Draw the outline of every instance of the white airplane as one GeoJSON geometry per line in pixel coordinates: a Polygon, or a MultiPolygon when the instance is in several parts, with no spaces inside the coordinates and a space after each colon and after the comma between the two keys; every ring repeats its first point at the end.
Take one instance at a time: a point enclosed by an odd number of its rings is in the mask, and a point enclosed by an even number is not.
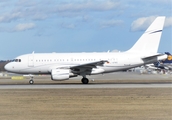
{"type": "MultiPolygon", "coordinates": [[[[10,72],[24,74],[49,74],[51,75],[51,79],[56,81],[63,80],[67,80],[72,77],[83,76],[82,80],[81,80],[83,84],[87,84],[90,82],[89,81],[86,76],[91,75],[107,73],[126,70],[147,64],[155,62],[158,60],[166,59],[168,55],[157,53],[161,36],[165,18],[164,16],[159,16],[161,17],[157,17],[154,21],[139,39],[134,45],[132,48],[127,51],[123,52],[113,52],[85,53],[35,53],[22,55],[18,57],[15,58],[13,62],[8,63],[5,67],[6,70],[10,72]]],[[[32,76],[29,82],[30,84],[34,84],[33,78],[32,76]]]]}

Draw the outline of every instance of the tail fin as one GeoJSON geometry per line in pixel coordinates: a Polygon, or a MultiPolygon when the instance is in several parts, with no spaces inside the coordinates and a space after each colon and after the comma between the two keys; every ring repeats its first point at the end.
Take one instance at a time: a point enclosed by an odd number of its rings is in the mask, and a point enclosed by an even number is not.
{"type": "Polygon", "coordinates": [[[170,55],[172,55],[168,52],[165,52],[165,54],[170,55]]]}
{"type": "Polygon", "coordinates": [[[168,56],[166,60],[162,61],[164,63],[172,63],[172,56],[169,52],[165,52],[165,54],[169,55],[168,56]]]}
{"type": "Polygon", "coordinates": [[[158,49],[161,36],[164,24],[165,18],[164,16],[160,17],[157,17],[154,21],[144,33],[134,45],[132,48],[127,51],[128,52],[140,52],[153,53],[157,53],[158,49]]]}

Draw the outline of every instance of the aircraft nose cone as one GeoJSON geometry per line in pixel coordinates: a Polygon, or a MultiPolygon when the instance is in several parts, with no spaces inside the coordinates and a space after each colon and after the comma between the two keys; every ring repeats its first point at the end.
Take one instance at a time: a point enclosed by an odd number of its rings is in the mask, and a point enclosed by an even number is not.
{"type": "Polygon", "coordinates": [[[4,68],[6,71],[10,71],[10,65],[8,64],[7,63],[4,67],[4,68]]]}

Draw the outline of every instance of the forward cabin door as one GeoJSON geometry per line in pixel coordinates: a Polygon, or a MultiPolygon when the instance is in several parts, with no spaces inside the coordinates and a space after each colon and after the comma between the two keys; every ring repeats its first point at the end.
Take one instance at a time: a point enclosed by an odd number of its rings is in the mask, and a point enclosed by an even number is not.
{"type": "Polygon", "coordinates": [[[34,67],[34,55],[29,55],[28,60],[28,66],[30,67],[34,67]]]}

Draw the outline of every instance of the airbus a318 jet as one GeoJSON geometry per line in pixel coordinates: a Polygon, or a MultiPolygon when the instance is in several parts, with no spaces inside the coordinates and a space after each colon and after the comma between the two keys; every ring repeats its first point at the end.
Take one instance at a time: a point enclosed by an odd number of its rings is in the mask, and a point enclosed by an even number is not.
{"type": "MultiPolygon", "coordinates": [[[[157,17],[154,21],[143,34],[133,46],[128,50],[124,52],[114,53],[116,52],[103,52],[91,53],[93,52],[87,53],[35,53],[22,55],[15,58],[13,62],[8,63],[5,67],[6,70],[10,72],[24,74],[47,74],[51,75],[51,79],[57,81],[63,80],[67,80],[72,77],[82,76],[81,82],[88,85],[89,81],[87,77],[89,75],[101,74],[119,71],[127,70],[136,67],[156,62],[158,60],[162,60],[167,58],[167,55],[159,53],[157,53],[164,24],[165,18],[164,16],[159,16],[161,17],[157,17]]],[[[34,82],[32,76],[29,82],[31,84],[35,83],[34,82]]]]}

